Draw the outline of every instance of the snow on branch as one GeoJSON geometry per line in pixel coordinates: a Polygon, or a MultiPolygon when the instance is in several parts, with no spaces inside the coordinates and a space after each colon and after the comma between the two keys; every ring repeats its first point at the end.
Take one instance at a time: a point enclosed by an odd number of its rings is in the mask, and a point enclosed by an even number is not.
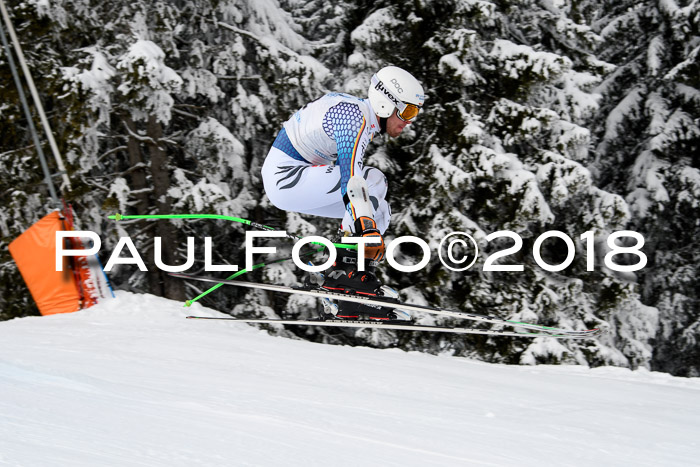
{"type": "Polygon", "coordinates": [[[503,39],[496,39],[490,54],[490,55],[503,63],[503,68],[506,74],[511,78],[519,80],[527,78],[531,79],[534,77],[546,81],[561,75],[572,67],[572,63],[569,58],[548,52],[537,51],[528,46],[516,44],[510,41],[503,39]]]}
{"type": "Polygon", "coordinates": [[[144,121],[154,114],[159,122],[166,124],[171,120],[171,111],[174,101],[172,94],[180,91],[184,80],[171,68],[165,65],[165,52],[152,41],[139,39],[131,45],[126,53],[121,56],[117,64],[117,68],[123,75],[122,84],[118,87],[118,91],[133,104],[131,108],[133,121],[144,121]]]}

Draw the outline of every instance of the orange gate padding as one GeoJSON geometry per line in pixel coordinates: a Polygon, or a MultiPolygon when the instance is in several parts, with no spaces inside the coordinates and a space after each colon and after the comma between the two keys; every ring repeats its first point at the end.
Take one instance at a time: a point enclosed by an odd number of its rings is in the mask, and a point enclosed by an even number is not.
{"type": "Polygon", "coordinates": [[[63,271],[56,271],[56,237],[55,232],[65,230],[58,211],[54,211],[40,220],[9,244],[9,250],[17,265],[42,315],[73,312],[80,310],[80,297],[69,262],[69,258],[64,257],[63,271]]]}

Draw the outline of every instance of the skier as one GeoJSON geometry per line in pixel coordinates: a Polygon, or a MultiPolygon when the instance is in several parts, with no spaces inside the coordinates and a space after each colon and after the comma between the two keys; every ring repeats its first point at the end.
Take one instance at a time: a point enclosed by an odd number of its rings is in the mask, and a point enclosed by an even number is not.
{"type": "MultiPolygon", "coordinates": [[[[371,77],[367,100],[341,93],[330,93],[306,105],[285,122],[266,157],[261,172],[265,191],[272,204],[280,209],[325,217],[342,219],[340,230],[353,236],[365,237],[376,242],[366,244],[364,251],[365,264],[358,264],[357,252],[338,248],[336,261],[326,273],[323,287],[330,290],[371,295],[381,294],[382,285],[374,273],[376,266],[384,258],[385,248],[383,236],[389,225],[391,213],[386,197],[388,187],[386,178],[380,170],[363,164],[366,147],[376,134],[385,133],[394,138],[415,120],[425,100],[423,87],[410,73],[396,66],[387,66],[371,77]],[[364,188],[369,195],[372,213],[364,212],[347,195],[349,183],[364,188]]],[[[335,317],[350,319],[360,318],[385,320],[399,317],[387,307],[370,307],[342,301],[335,317]]]]}

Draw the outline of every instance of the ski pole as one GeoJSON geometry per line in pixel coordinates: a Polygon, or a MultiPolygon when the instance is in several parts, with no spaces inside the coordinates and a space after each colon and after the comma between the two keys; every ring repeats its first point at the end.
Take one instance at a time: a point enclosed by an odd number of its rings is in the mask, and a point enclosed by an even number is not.
{"type": "MultiPolygon", "coordinates": [[[[107,217],[113,220],[148,219],[219,219],[232,221],[244,224],[259,229],[270,231],[279,231],[279,229],[257,223],[253,221],[232,216],[228,216],[212,214],[184,214],[162,215],[122,215],[118,213],[107,217]]],[[[357,249],[357,244],[332,243],[336,248],[357,249]]],[[[303,237],[297,235],[286,233],[286,237],[293,240],[303,239],[303,237]]],[[[310,242],[310,244],[323,245],[323,243],[317,242],[310,242]]]]}
{"type": "MultiPolygon", "coordinates": [[[[231,280],[245,273],[270,265],[284,262],[292,259],[291,257],[279,259],[268,263],[260,263],[253,266],[250,270],[246,269],[241,270],[236,272],[224,280],[231,280]]],[[[184,305],[185,307],[189,307],[196,301],[197,301],[215,290],[224,285],[224,283],[218,283],[212,287],[190,300],[187,300],[184,305]]],[[[304,253],[299,255],[300,257],[309,255],[314,254],[323,250],[325,248],[319,248],[312,251],[304,253]]]]}
{"type": "MultiPolygon", "coordinates": [[[[166,215],[122,215],[118,213],[107,218],[118,221],[122,220],[139,219],[217,219],[228,220],[245,224],[255,228],[271,231],[279,230],[273,227],[267,226],[248,220],[232,216],[228,216],[211,214],[188,214],[166,215]]],[[[273,264],[279,263],[290,260],[292,258],[283,258],[267,263],[260,263],[253,266],[250,270],[246,269],[238,271],[225,280],[231,280],[245,273],[273,264]]],[[[222,286],[224,283],[219,283],[192,299],[185,302],[185,307],[189,307],[195,302],[222,286]]],[[[306,256],[322,251],[326,246],[319,242],[309,242],[312,244],[320,245],[324,247],[299,255],[306,256]]],[[[356,249],[358,245],[348,244],[342,244],[332,243],[336,247],[350,249],[356,249]]],[[[286,237],[295,240],[303,238],[299,236],[287,233],[286,237]]]]}

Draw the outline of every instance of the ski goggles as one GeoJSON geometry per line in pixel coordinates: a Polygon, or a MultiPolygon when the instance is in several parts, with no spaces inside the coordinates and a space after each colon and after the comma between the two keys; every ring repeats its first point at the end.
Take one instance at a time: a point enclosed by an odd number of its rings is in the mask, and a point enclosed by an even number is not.
{"type": "Polygon", "coordinates": [[[396,108],[396,114],[401,120],[409,122],[415,120],[421,108],[419,105],[403,102],[387,87],[383,85],[385,84],[374,74],[371,79],[371,85],[373,85],[377,91],[381,92],[396,108]]]}
{"type": "Polygon", "coordinates": [[[399,118],[404,121],[410,122],[414,120],[417,116],[420,110],[420,107],[414,104],[406,103],[402,102],[405,106],[403,110],[397,108],[396,113],[399,118]]]}

